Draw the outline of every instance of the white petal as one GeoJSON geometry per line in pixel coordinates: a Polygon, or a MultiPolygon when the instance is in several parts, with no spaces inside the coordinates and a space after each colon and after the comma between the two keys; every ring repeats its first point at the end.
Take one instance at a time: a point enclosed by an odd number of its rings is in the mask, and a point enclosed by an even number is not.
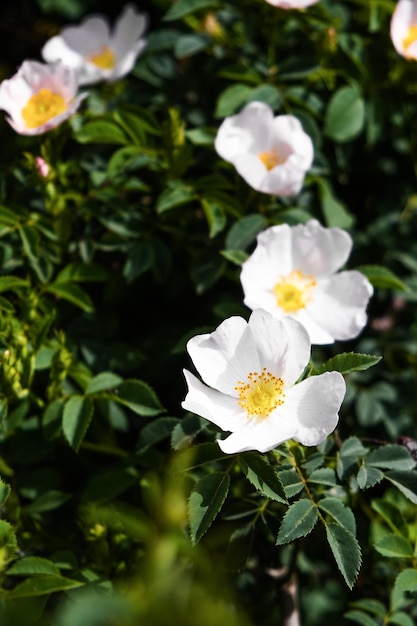
{"type": "Polygon", "coordinates": [[[187,349],[196,368],[204,381],[210,386],[224,393],[237,397],[237,393],[234,389],[238,382],[246,379],[249,372],[255,370],[260,364],[254,360],[257,356],[255,349],[249,345],[245,335],[248,325],[242,317],[232,317],[222,322],[213,333],[195,336],[187,344],[187,349]]]}
{"type": "Polygon", "coordinates": [[[406,49],[404,46],[404,40],[407,36],[410,26],[417,26],[417,2],[414,0],[399,0],[392,16],[390,30],[391,40],[398,53],[408,58],[417,58],[416,51],[416,44],[413,44],[406,49]]]}
{"type": "Polygon", "coordinates": [[[317,220],[311,220],[304,224],[300,224],[292,228],[293,244],[293,268],[301,270],[304,274],[311,275],[317,278],[333,273],[343,266],[349,256],[352,246],[352,240],[349,234],[345,231],[339,228],[326,228],[321,226],[317,220]]]}
{"type": "Polygon", "coordinates": [[[239,405],[236,399],[206,386],[191,373],[184,369],[184,373],[188,387],[188,392],[186,397],[182,404],[183,408],[203,417],[210,421],[225,431],[232,431],[244,428],[247,422],[246,414],[239,405]]]}
{"type": "Polygon", "coordinates": [[[143,13],[139,13],[133,5],[126,5],[115,23],[111,39],[111,47],[115,52],[117,57],[121,59],[130,52],[136,45],[139,39],[143,34],[147,25],[147,16],[143,13]]]}
{"type": "Polygon", "coordinates": [[[365,326],[367,322],[366,308],[373,291],[372,286],[364,275],[356,271],[344,271],[321,281],[317,287],[312,302],[307,305],[307,312],[311,318],[335,339],[346,340],[355,338],[365,326]]]}
{"type": "Polygon", "coordinates": [[[239,114],[226,118],[219,128],[215,142],[215,149],[220,156],[227,161],[234,163],[236,158],[249,153],[253,155],[259,152],[270,149],[271,135],[271,123],[273,119],[273,112],[269,106],[261,102],[251,102],[245,106],[239,114]]]}
{"type": "Polygon", "coordinates": [[[248,331],[250,330],[258,355],[258,360],[262,367],[266,367],[268,371],[277,377],[282,377],[286,386],[293,385],[305,368],[310,358],[310,342],[308,334],[302,325],[289,317],[282,319],[276,319],[270,314],[262,310],[255,310],[251,315],[248,324],[248,331]]]}
{"type": "Polygon", "coordinates": [[[76,69],[80,68],[83,63],[83,56],[79,53],[73,50],[67,46],[63,38],[59,34],[46,42],[41,51],[42,56],[46,62],[51,63],[57,61],[61,61],[68,66],[76,69]]]}
{"type": "Polygon", "coordinates": [[[329,372],[316,376],[311,377],[292,387],[286,394],[285,408],[297,424],[297,431],[292,438],[308,446],[315,446],[322,442],[336,427],[339,417],[338,413],[346,391],[346,386],[342,375],[338,372],[329,372]]]}
{"type": "Polygon", "coordinates": [[[284,9],[302,9],[317,3],[320,0],[265,0],[270,4],[277,7],[284,9]]]}
{"type": "Polygon", "coordinates": [[[248,421],[246,425],[241,429],[232,433],[228,438],[217,441],[223,452],[229,454],[252,450],[257,450],[261,452],[266,452],[276,447],[285,441],[294,437],[297,431],[298,426],[297,422],[292,422],[282,407],[282,411],[276,411],[268,417],[261,419],[248,421]]]}
{"type": "Polygon", "coordinates": [[[289,197],[297,195],[300,191],[304,182],[305,172],[297,167],[292,167],[291,163],[288,161],[279,165],[278,165],[269,171],[260,184],[258,190],[272,195],[283,197],[289,197]]]}
{"type": "Polygon", "coordinates": [[[137,58],[146,46],[146,40],[139,40],[125,56],[123,56],[112,71],[110,75],[107,79],[108,80],[114,81],[124,76],[130,72],[134,66],[137,58]]]}
{"type": "Polygon", "coordinates": [[[308,307],[295,312],[291,316],[302,324],[308,333],[310,338],[311,344],[316,345],[324,345],[334,343],[334,337],[321,325],[322,316],[318,323],[310,313],[308,307]]]}
{"type": "Polygon", "coordinates": [[[78,26],[70,26],[63,29],[61,35],[64,42],[70,49],[80,54],[84,57],[93,52],[97,51],[103,46],[108,46],[110,42],[110,35],[109,26],[106,18],[100,15],[93,15],[88,17],[78,26]]]}

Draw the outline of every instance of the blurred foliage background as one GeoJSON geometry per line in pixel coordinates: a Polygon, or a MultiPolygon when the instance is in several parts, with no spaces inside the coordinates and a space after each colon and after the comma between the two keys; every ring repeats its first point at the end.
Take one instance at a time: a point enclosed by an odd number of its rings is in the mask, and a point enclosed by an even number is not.
{"type": "MultiPolygon", "coordinates": [[[[89,87],[87,100],[71,120],[42,137],[21,137],[0,120],[0,476],[0,542],[1,624],[6,626],[179,624],[288,625],[348,624],[413,626],[417,621],[416,484],[417,265],[416,176],[417,64],[398,57],[389,38],[389,23],[396,4],[390,0],[324,0],[304,11],[282,11],[261,0],[151,0],[135,5],[149,15],[146,48],[131,74],[118,82],[89,87]],[[212,330],[230,314],[248,317],[239,282],[240,264],[253,249],[257,234],[272,224],[304,222],[312,218],[350,230],[355,243],[348,267],[361,269],[375,286],[367,328],[356,341],[313,349],[312,364],[316,366],[344,351],[383,356],[376,367],[347,374],[348,389],[338,432],[316,451],[290,445],[265,456],[248,454],[225,457],[214,442],[216,429],[179,408],[186,392],[181,369],[190,366],[184,347],[189,336],[212,330]],[[221,120],[252,100],[266,101],[277,113],[296,114],[315,144],[315,161],[299,197],[280,199],[253,192],[214,151],[213,140],[221,120]],[[316,502],[323,502],[323,525],[275,545],[288,500],[296,504],[307,483],[316,502]],[[190,494],[205,495],[218,479],[225,496],[196,519],[188,502],[190,494]],[[329,521],[343,528],[339,558],[326,543],[329,521]],[[34,159],[41,155],[51,167],[47,180],[39,176],[34,159]]],[[[42,45],[66,24],[98,11],[114,21],[122,7],[119,3],[90,0],[16,0],[2,8],[0,79],[9,78],[24,59],[39,59],[42,45]]]]}

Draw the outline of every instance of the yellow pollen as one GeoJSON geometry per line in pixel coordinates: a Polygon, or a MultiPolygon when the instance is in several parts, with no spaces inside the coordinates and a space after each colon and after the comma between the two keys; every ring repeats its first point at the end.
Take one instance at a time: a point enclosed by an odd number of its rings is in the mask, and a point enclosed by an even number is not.
{"type": "Polygon", "coordinates": [[[306,276],[299,270],[295,270],[286,276],[282,276],[273,289],[274,293],[276,297],[278,306],[283,309],[286,313],[292,313],[306,307],[307,302],[311,299],[312,292],[317,283],[312,276],[306,276]]]}
{"type": "Polygon", "coordinates": [[[112,50],[107,46],[102,46],[99,50],[87,56],[87,60],[101,69],[110,70],[115,66],[116,60],[115,56],[112,50]]]}
{"type": "Polygon", "coordinates": [[[277,378],[265,368],[260,373],[251,371],[248,375],[248,382],[239,381],[235,389],[239,394],[239,405],[246,411],[248,416],[266,417],[275,409],[284,403],[285,395],[283,391],[284,382],[281,378],[277,378]]]}
{"type": "Polygon", "coordinates": [[[270,170],[286,161],[286,157],[284,157],[275,149],[269,151],[265,151],[257,154],[257,156],[269,171],[270,170]]]}
{"type": "Polygon", "coordinates": [[[403,43],[404,49],[407,50],[417,39],[417,25],[411,25],[408,30],[405,38],[404,36],[403,43]]]}
{"type": "Polygon", "coordinates": [[[65,112],[67,108],[65,101],[61,95],[43,87],[43,89],[31,96],[27,102],[21,113],[23,120],[28,128],[38,128],[53,118],[65,112]]]}

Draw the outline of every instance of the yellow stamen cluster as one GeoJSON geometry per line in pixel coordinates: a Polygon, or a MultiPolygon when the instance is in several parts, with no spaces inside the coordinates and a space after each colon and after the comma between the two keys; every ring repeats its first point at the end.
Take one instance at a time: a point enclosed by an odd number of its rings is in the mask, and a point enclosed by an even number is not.
{"type": "Polygon", "coordinates": [[[99,50],[87,56],[87,60],[101,69],[109,70],[114,68],[116,63],[116,59],[114,54],[112,50],[107,46],[102,46],[99,50]]]}
{"type": "Polygon", "coordinates": [[[409,27],[409,28],[406,36],[404,37],[403,42],[404,49],[407,50],[417,39],[417,25],[413,25],[409,27]]]}
{"type": "Polygon", "coordinates": [[[248,382],[239,381],[235,389],[239,394],[239,405],[246,411],[248,416],[266,417],[275,409],[284,403],[285,395],[283,391],[284,382],[281,378],[277,378],[264,367],[261,373],[251,371],[248,375],[248,382]]]}
{"type": "Polygon", "coordinates": [[[257,154],[257,156],[263,164],[264,164],[268,171],[271,170],[278,165],[282,164],[286,161],[286,157],[280,155],[276,149],[274,149],[269,151],[265,151],[257,154]]]}
{"type": "Polygon", "coordinates": [[[27,102],[21,113],[23,120],[28,128],[38,128],[53,118],[65,112],[67,108],[64,98],[60,94],[53,92],[49,89],[43,88],[33,95],[27,102]]]}
{"type": "Polygon", "coordinates": [[[273,290],[276,297],[278,306],[283,309],[286,313],[290,313],[295,312],[305,307],[308,302],[311,298],[312,292],[317,283],[312,276],[305,275],[299,270],[294,270],[289,275],[280,277],[279,282],[274,286],[273,290]]]}

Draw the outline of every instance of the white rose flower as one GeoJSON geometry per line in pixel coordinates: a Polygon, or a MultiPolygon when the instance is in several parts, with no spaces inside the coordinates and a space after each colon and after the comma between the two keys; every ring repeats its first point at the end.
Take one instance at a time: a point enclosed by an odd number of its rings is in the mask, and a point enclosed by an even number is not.
{"type": "Polygon", "coordinates": [[[329,372],[297,382],[309,360],[311,347],[308,335],[302,325],[292,319],[278,320],[264,310],[257,310],[252,313],[248,322],[239,316],[226,319],[213,333],[195,336],[187,343],[187,349],[204,383],[188,371],[184,371],[189,390],[182,407],[207,419],[223,430],[233,433],[225,439],[218,440],[219,447],[226,453],[236,453],[250,450],[269,451],[288,439],[293,439],[307,446],[319,445],[335,428],[338,421],[338,413],[345,394],[345,381],[339,372],[329,372]]]}
{"type": "Polygon", "coordinates": [[[277,7],[284,9],[302,9],[317,3],[320,0],[265,0],[270,4],[277,7]]]}
{"type": "Polygon", "coordinates": [[[37,135],[49,131],[74,114],[83,99],[87,94],[76,95],[78,87],[76,71],[59,63],[45,64],[34,61],[25,61],[14,76],[10,79],[2,81],[0,85],[0,108],[6,111],[10,115],[6,119],[16,132],[26,135],[37,135]]]}
{"type": "Polygon", "coordinates": [[[278,196],[292,196],[298,194],[302,186],[305,174],[311,166],[313,159],[313,145],[309,136],[305,133],[299,120],[291,115],[282,115],[274,117],[272,109],[266,104],[261,102],[251,102],[245,106],[239,114],[226,118],[219,128],[215,142],[215,149],[222,158],[233,164],[237,171],[252,188],[262,192],[278,196]]]}
{"type": "Polygon", "coordinates": [[[336,273],[346,262],[352,247],[352,238],[343,229],[322,227],[317,220],[311,220],[306,223],[292,227],[285,224],[271,227],[258,235],[256,248],[251,256],[243,263],[240,277],[244,293],[244,303],[251,309],[263,308],[278,318],[289,316],[301,322],[309,333],[312,344],[328,344],[338,340],[347,340],[356,337],[367,322],[366,307],[374,290],[366,277],[358,271],[344,271],[336,273]]]}
{"type": "Polygon", "coordinates": [[[126,5],[117,20],[111,33],[106,17],[99,15],[92,15],[88,17],[78,26],[69,26],[63,29],[60,34],[50,39],[44,46],[42,50],[42,56],[48,62],[59,60],[78,71],[80,85],[92,84],[102,80],[112,82],[127,74],[133,67],[138,56],[147,43],[142,37],[148,21],[144,13],[139,13],[132,5],[126,5]]]}
{"type": "Polygon", "coordinates": [[[391,26],[390,31],[392,43],[399,54],[409,59],[417,59],[417,0],[399,0],[394,11],[391,21],[391,26]]]}

